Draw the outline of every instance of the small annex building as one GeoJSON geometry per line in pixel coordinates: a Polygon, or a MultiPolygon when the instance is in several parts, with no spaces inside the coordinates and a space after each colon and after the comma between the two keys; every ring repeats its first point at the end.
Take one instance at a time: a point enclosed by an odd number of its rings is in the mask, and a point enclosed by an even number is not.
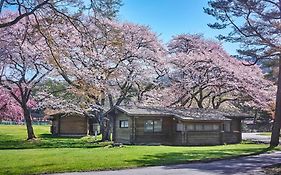
{"type": "Polygon", "coordinates": [[[53,136],[84,136],[89,134],[89,130],[91,125],[92,125],[93,129],[93,131],[99,133],[99,126],[96,120],[90,125],[89,122],[89,118],[84,115],[84,114],[72,111],[70,112],[56,112],[52,114],[49,115],[49,119],[53,122],[52,123],[50,130],[53,136]]]}
{"type": "Polygon", "coordinates": [[[228,143],[237,143],[241,142],[241,120],[250,117],[249,115],[234,113],[230,113],[222,112],[218,110],[196,109],[195,108],[187,109],[166,108],[156,107],[116,106],[111,110],[107,112],[107,115],[111,116],[113,121],[113,139],[115,143],[132,144],[153,144],[176,145],[216,145],[228,143]]]}

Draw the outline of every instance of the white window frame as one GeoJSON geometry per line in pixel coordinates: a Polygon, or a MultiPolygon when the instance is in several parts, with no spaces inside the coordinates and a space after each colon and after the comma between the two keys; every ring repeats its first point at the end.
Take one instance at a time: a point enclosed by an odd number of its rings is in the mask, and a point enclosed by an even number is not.
{"type": "Polygon", "coordinates": [[[129,127],[129,123],[128,120],[120,120],[119,123],[119,128],[128,128],[129,127]]]}

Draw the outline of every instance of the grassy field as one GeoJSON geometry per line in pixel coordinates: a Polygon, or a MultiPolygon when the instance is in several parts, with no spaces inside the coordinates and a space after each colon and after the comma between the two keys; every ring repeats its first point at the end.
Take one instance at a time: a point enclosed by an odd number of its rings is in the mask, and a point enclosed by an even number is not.
{"type": "MultiPolygon", "coordinates": [[[[93,148],[108,145],[111,143],[102,143],[92,137],[85,137],[79,138],[75,137],[71,138],[67,137],[52,137],[49,131],[50,126],[34,126],[35,133],[37,137],[37,139],[33,141],[29,141],[25,140],[27,137],[26,130],[25,126],[19,125],[0,125],[0,149],[24,149],[31,148],[29,149],[42,148],[93,148]]],[[[100,136],[97,138],[100,139],[100,136]]]]}
{"type": "MultiPolygon", "coordinates": [[[[271,136],[271,132],[263,132],[259,133],[259,135],[270,136],[271,136]]],[[[280,136],[281,138],[281,135],[280,136]]]]}
{"type": "Polygon", "coordinates": [[[271,136],[271,132],[263,132],[259,133],[259,135],[267,136],[271,136]]]}
{"type": "Polygon", "coordinates": [[[38,136],[38,140],[33,142],[25,141],[25,131],[23,126],[0,126],[0,174],[36,174],[71,171],[84,171],[95,170],[116,169],[145,166],[184,163],[192,161],[203,160],[226,158],[235,156],[253,154],[263,152],[268,150],[267,145],[259,144],[242,144],[215,146],[193,147],[169,146],[135,146],[113,147],[106,143],[101,143],[94,141],[91,137],[77,138],[51,138],[48,134],[48,127],[44,126],[36,126],[35,130],[38,136]]]}

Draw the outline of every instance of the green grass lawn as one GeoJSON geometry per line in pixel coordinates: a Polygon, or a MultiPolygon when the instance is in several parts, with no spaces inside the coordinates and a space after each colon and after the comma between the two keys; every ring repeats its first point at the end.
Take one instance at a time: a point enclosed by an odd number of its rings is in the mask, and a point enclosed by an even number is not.
{"type": "MultiPolygon", "coordinates": [[[[259,133],[259,135],[270,136],[271,136],[271,132],[263,132],[259,133]]],[[[280,136],[281,138],[281,135],[280,136]]]]}
{"type": "Polygon", "coordinates": [[[37,139],[33,141],[27,141],[26,127],[21,125],[0,125],[0,149],[22,149],[33,148],[31,149],[40,148],[91,148],[103,146],[110,144],[111,143],[102,143],[98,141],[102,138],[99,135],[96,141],[93,137],[71,137],[73,138],[65,137],[52,137],[49,131],[50,130],[50,126],[34,126],[34,130],[37,137],[37,139]]]}
{"type": "Polygon", "coordinates": [[[259,133],[259,135],[267,136],[271,136],[271,132],[263,132],[259,133]]]}
{"type": "Polygon", "coordinates": [[[24,140],[26,138],[25,131],[23,126],[0,126],[0,174],[10,175],[11,174],[37,174],[59,172],[100,170],[111,169],[117,169],[133,167],[182,163],[193,161],[226,158],[236,156],[253,154],[263,152],[268,150],[268,145],[258,144],[241,144],[214,146],[194,147],[172,146],[131,146],[117,147],[105,146],[109,143],[98,143],[88,138],[51,138],[48,134],[48,127],[44,126],[35,126],[36,133],[39,137],[37,141],[32,142],[28,142],[24,140]]]}

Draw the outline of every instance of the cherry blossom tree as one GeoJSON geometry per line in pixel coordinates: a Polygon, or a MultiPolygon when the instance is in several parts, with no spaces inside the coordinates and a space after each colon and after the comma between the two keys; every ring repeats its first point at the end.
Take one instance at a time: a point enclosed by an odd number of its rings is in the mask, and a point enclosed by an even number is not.
{"type": "Polygon", "coordinates": [[[105,19],[101,19],[97,21],[94,18],[84,19],[88,21],[88,32],[92,35],[88,37],[70,28],[66,29],[65,27],[53,29],[57,35],[62,35],[65,37],[51,47],[54,48],[53,64],[56,68],[57,72],[73,87],[77,94],[87,96],[88,100],[88,107],[92,108],[94,115],[100,123],[103,136],[103,140],[107,140],[109,136],[109,121],[103,115],[105,106],[113,107],[115,105],[119,105],[127,100],[135,99],[140,100],[142,95],[147,91],[153,87],[154,80],[161,76],[162,71],[160,66],[162,57],[165,53],[163,48],[157,37],[148,27],[144,26],[127,23],[120,23],[105,19]],[[68,36],[62,34],[67,31],[72,34],[68,36]],[[96,25],[103,26],[98,28],[96,25]]]}
{"type": "Polygon", "coordinates": [[[20,106],[18,104],[4,88],[0,88],[0,120],[4,120],[11,119],[17,121],[21,119],[22,117],[22,110],[20,106]]]}
{"type": "Polygon", "coordinates": [[[9,93],[10,97],[14,97],[11,100],[16,102],[21,107],[23,115],[27,128],[28,139],[34,139],[35,136],[32,125],[32,120],[30,114],[30,108],[32,105],[31,97],[32,89],[53,69],[46,63],[48,63],[45,58],[47,58],[44,52],[39,52],[37,47],[41,45],[42,41],[40,36],[34,34],[32,29],[28,23],[17,22],[18,23],[8,28],[2,28],[0,31],[1,44],[0,55],[1,68],[0,66],[1,73],[0,78],[0,85],[5,91],[9,93]]]}
{"type": "Polygon", "coordinates": [[[247,67],[243,66],[243,62],[227,54],[218,43],[205,39],[199,35],[191,35],[183,34],[174,37],[168,44],[168,48],[171,55],[169,56],[167,61],[171,68],[169,73],[170,85],[163,92],[168,95],[166,96],[170,106],[177,106],[186,107],[195,106],[199,108],[208,108],[210,107],[216,109],[236,103],[242,103],[245,105],[259,109],[268,109],[274,98],[272,98],[275,91],[273,84],[269,81],[264,79],[261,69],[257,66],[247,67]],[[222,105],[226,103],[228,105],[222,105]]]}
{"type": "MultiPolygon", "coordinates": [[[[165,72],[164,63],[165,50],[161,44],[157,39],[156,34],[152,33],[148,27],[132,24],[125,24],[120,25],[118,30],[121,31],[121,47],[117,45],[117,47],[113,48],[115,58],[108,69],[109,70],[108,79],[110,81],[110,85],[108,88],[110,94],[117,98],[116,103],[114,104],[118,105],[125,100],[140,102],[144,94],[148,91],[152,89],[157,84],[157,80],[163,76],[165,72]]],[[[111,48],[108,52],[112,52],[111,48]]]]}
{"type": "Polygon", "coordinates": [[[238,50],[239,56],[250,61],[250,62],[254,64],[258,62],[263,63],[264,61],[271,60],[273,64],[273,68],[278,65],[273,63],[278,63],[279,70],[277,86],[276,105],[275,115],[270,146],[277,146],[279,143],[279,139],[281,123],[281,48],[280,37],[281,31],[280,27],[281,11],[281,0],[250,0],[246,1],[238,0],[231,1],[225,0],[211,0],[209,3],[209,7],[204,9],[206,13],[216,18],[217,22],[213,24],[209,24],[210,27],[216,29],[224,29],[228,28],[232,30],[226,35],[220,35],[219,38],[225,41],[240,43],[242,48],[238,50]]]}
{"type": "Polygon", "coordinates": [[[1,16],[12,9],[17,9],[12,12],[18,14],[13,16],[13,18],[6,18],[6,20],[2,20],[0,24],[0,28],[9,27],[23,20],[29,20],[31,16],[40,16],[46,19],[50,17],[50,13],[54,20],[60,20],[62,19],[71,21],[74,23],[79,21],[79,17],[82,13],[87,11],[91,13],[95,13],[96,15],[105,16],[110,18],[114,17],[118,11],[119,7],[121,4],[121,0],[91,0],[87,1],[71,0],[47,0],[39,1],[33,0],[29,1],[5,0],[0,0],[0,16],[1,16]]]}
{"type": "MultiPolygon", "coordinates": [[[[72,87],[69,84],[62,80],[54,79],[46,79],[42,81],[34,88],[33,93],[35,97],[34,97],[38,104],[37,103],[37,108],[46,111],[53,111],[51,112],[59,111],[70,111],[80,113],[84,113],[85,105],[85,101],[88,99],[84,99],[84,96],[82,96],[72,91],[72,87]]],[[[48,112],[45,113],[48,115],[48,112]]]]}

